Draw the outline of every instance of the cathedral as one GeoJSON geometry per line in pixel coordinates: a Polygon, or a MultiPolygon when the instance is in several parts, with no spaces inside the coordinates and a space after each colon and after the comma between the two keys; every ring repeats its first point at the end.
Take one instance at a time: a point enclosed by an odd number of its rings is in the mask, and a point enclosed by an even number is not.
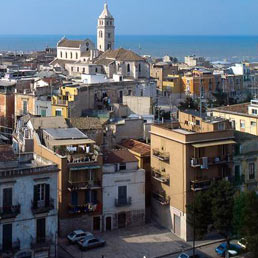
{"type": "Polygon", "coordinates": [[[119,49],[115,49],[115,21],[108,8],[107,3],[105,3],[104,8],[97,21],[97,47],[90,39],[80,40],[70,40],[63,37],[57,44],[57,58],[49,64],[56,69],[60,69],[67,72],[68,75],[77,77],[83,74],[88,74],[92,75],[97,74],[105,74],[109,78],[113,78],[113,76],[117,74],[121,75],[125,78],[137,79],[142,78],[149,78],[149,65],[145,59],[132,51],[121,48],[119,49]]]}

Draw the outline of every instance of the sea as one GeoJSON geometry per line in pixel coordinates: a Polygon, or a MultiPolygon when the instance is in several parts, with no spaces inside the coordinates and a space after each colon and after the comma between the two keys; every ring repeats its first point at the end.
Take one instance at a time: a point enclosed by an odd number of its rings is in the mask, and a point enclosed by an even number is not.
{"type": "MultiPolygon", "coordinates": [[[[182,61],[185,55],[192,55],[203,56],[212,61],[220,61],[237,62],[245,60],[252,62],[258,61],[258,36],[184,36],[162,35],[117,35],[115,44],[116,48],[123,47],[134,51],[141,55],[150,55],[154,57],[161,57],[167,55],[175,57],[182,61]]],[[[64,35],[0,35],[0,52],[3,51],[29,52],[37,50],[42,50],[47,47],[55,47],[57,43],[64,35]]],[[[88,38],[95,42],[96,42],[96,35],[65,35],[66,38],[71,39],[83,39],[88,38]]]]}

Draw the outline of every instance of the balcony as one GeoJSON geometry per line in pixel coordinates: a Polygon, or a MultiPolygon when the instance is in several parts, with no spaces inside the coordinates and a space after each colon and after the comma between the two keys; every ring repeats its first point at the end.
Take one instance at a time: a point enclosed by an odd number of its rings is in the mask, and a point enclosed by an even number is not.
{"type": "Polygon", "coordinates": [[[53,98],[52,101],[53,99],[53,105],[68,106],[68,100],[65,100],[53,98]]]}
{"type": "Polygon", "coordinates": [[[52,238],[50,237],[44,237],[40,238],[32,238],[31,241],[31,249],[35,250],[42,249],[49,249],[52,243],[52,238]]]}
{"type": "Polygon", "coordinates": [[[211,186],[211,180],[207,180],[209,179],[205,180],[195,180],[190,182],[190,186],[192,191],[199,191],[207,189],[211,186]]]}
{"type": "MultiPolygon", "coordinates": [[[[79,154],[69,154],[67,155],[67,159],[68,163],[90,163],[97,162],[98,153],[94,154],[96,153],[86,153],[88,154],[84,153],[83,154],[77,153],[79,154]]],[[[66,153],[65,153],[63,154],[68,154],[66,153]]]]}
{"type": "MultiPolygon", "coordinates": [[[[10,254],[11,253],[15,253],[20,250],[20,241],[18,238],[17,241],[11,242],[5,246],[1,245],[0,246],[0,255],[6,253],[10,254]]],[[[2,257],[1,255],[0,257],[2,257]]],[[[3,257],[5,257],[4,255],[3,257]]],[[[8,255],[7,257],[9,257],[8,255]]]]}
{"type": "Polygon", "coordinates": [[[82,205],[68,205],[68,210],[69,214],[74,214],[72,215],[78,214],[76,215],[91,214],[100,213],[102,210],[102,205],[99,203],[86,203],[82,205]]]}
{"type": "Polygon", "coordinates": [[[170,182],[169,175],[166,174],[165,170],[161,171],[158,169],[154,169],[153,167],[152,172],[152,177],[156,180],[162,183],[169,185],[170,182]]]}
{"type": "Polygon", "coordinates": [[[166,196],[165,193],[161,193],[153,192],[152,195],[155,200],[159,202],[162,206],[166,206],[170,204],[170,197],[166,196]]]}
{"type": "Polygon", "coordinates": [[[50,200],[36,201],[31,201],[32,204],[31,209],[33,214],[48,213],[49,211],[54,209],[54,199],[48,199],[50,200]]]}
{"type": "Polygon", "coordinates": [[[153,149],[153,156],[157,158],[162,161],[167,162],[169,162],[169,153],[167,152],[162,152],[157,149],[153,149]]]}
{"type": "Polygon", "coordinates": [[[91,181],[80,182],[76,182],[68,181],[68,190],[71,191],[81,190],[92,189],[101,189],[102,185],[101,187],[101,181],[97,180],[89,180],[91,181]]]}
{"type": "Polygon", "coordinates": [[[130,206],[132,203],[132,199],[133,198],[129,197],[126,199],[115,199],[115,207],[121,207],[130,206]]]}
{"type": "Polygon", "coordinates": [[[19,213],[20,215],[20,204],[16,205],[3,207],[0,207],[0,219],[6,219],[15,218],[19,213]]]}
{"type": "Polygon", "coordinates": [[[208,157],[195,158],[191,158],[191,167],[195,168],[197,167],[206,168],[206,165],[208,166],[224,164],[232,162],[232,155],[223,155],[225,156],[208,157]],[[206,161],[206,164],[205,163],[206,161]]]}

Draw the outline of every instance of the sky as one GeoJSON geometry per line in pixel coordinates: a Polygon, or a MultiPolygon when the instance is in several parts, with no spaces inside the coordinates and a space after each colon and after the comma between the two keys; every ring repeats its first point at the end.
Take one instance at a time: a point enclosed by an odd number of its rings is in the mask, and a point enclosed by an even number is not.
{"type": "MultiPolygon", "coordinates": [[[[115,17],[116,33],[120,35],[258,35],[258,0],[107,0],[111,13],[115,17]]],[[[15,34],[51,34],[74,35],[95,35],[96,31],[97,17],[101,14],[105,0],[1,0],[0,9],[0,35],[15,34]]]]}

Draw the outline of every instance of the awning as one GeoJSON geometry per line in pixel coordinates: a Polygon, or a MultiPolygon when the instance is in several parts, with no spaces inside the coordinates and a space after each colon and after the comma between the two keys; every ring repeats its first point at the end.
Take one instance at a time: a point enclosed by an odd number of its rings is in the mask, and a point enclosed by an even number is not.
{"type": "Polygon", "coordinates": [[[92,166],[94,165],[90,166],[85,166],[73,167],[69,169],[72,171],[84,170],[93,169],[99,169],[102,167],[98,166],[92,166]]]}
{"type": "Polygon", "coordinates": [[[226,140],[224,141],[218,141],[208,142],[196,144],[192,144],[193,147],[198,148],[206,147],[215,146],[223,145],[236,144],[236,142],[232,140],[226,140]]]}

